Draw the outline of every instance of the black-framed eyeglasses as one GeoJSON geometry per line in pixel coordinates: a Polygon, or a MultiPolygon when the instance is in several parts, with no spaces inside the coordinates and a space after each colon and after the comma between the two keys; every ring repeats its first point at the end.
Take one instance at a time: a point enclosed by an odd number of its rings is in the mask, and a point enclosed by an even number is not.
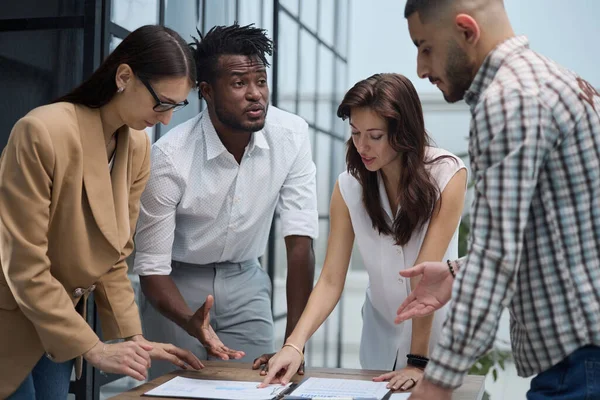
{"type": "Polygon", "coordinates": [[[156,105],[153,108],[154,111],[159,112],[166,112],[172,110],[175,112],[185,107],[188,103],[187,99],[182,102],[176,103],[165,102],[161,101],[155,92],[150,84],[147,80],[143,78],[138,76],[140,80],[145,86],[156,101],[156,105]]]}

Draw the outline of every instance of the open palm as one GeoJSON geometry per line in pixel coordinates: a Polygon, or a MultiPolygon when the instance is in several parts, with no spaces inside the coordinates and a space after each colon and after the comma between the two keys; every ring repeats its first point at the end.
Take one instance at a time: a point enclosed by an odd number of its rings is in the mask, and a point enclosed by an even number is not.
{"type": "Polygon", "coordinates": [[[204,303],[189,320],[186,329],[189,334],[195,337],[200,341],[207,351],[209,355],[225,360],[234,359],[239,359],[245,356],[244,352],[231,349],[224,345],[215,332],[213,328],[210,324],[210,310],[214,304],[214,296],[208,295],[205,303],[204,303]]]}
{"type": "Polygon", "coordinates": [[[400,275],[407,278],[421,276],[420,280],[416,287],[399,307],[395,321],[396,325],[408,319],[416,317],[422,317],[430,314],[440,308],[450,300],[452,291],[453,278],[446,263],[442,262],[425,262],[406,270],[400,271],[400,275]]]}

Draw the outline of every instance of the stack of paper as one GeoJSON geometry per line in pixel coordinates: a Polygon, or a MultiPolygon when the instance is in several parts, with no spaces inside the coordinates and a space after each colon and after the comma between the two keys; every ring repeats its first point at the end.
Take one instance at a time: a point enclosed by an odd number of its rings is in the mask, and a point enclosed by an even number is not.
{"type": "Polygon", "coordinates": [[[410,393],[395,393],[391,395],[390,400],[405,400],[409,399],[410,395],[410,393]]]}
{"type": "Polygon", "coordinates": [[[176,377],[144,394],[148,396],[183,398],[214,399],[217,400],[271,400],[278,396],[288,388],[290,384],[283,386],[279,384],[270,386],[265,388],[256,388],[261,382],[249,382],[229,381],[207,380],[193,379],[181,377],[176,377]]]}
{"type": "Polygon", "coordinates": [[[357,380],[320,378],[309,378],[303,382],[292,392],[290,397],[297,398],[324,398],[331,399],[342,398],[346,399],[350,398],[354,399],[358,398],[363,399],[374,399],[381,400],[390,390],[386,388],[388,382],[377,382],[357,380]]]}

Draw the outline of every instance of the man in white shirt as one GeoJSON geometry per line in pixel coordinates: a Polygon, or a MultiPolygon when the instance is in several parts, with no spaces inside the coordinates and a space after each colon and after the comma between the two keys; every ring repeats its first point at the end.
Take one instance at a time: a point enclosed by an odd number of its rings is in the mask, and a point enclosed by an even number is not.
{"type": "MultiPolygon", "coordinates": [[[[198,77],[200,96],[206,100],[207,109],[197,116],[174,128],[152,146],[151,175],[141,199],[141,210],[137,229],[134,271],[138,273],[145,298],[141,307],[144,330],[149,340],[170,342],[193,351],[201,359],[213,358],[255,361],[255,369],[267,362],[274,349],[270,278],[259,265],[258,258],[264,254],[275,210],[279,213],[287,250],[288,270],[287,284],[288,312],[286,337],[291,333],[303,310],[312,288],[314,273],[314,255],[311,241],[318,235],[315,167],[311,155],[307,123],[299,117],[270,106],[266,69],[269,65],[264,55],[272,53],[272,43],[263,30],[250,26],[216,26],[193,45],[198,77]]],[[[161,376],[172,368],[166,363],[153,362],[149,377],[161,376]]]]}

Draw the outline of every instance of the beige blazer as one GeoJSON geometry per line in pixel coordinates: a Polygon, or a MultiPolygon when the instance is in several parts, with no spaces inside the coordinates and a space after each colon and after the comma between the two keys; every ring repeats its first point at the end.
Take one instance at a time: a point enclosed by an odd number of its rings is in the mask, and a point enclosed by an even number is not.
{"type": "Polygon", "coordinates": [[[139,199],[149,176],[150,166],[150,141],[145,132],[132,130],[126,127],[119,129],[113,168],[109,170],[104,137],[99,110],[67,103],[58,103],[33,109],[15,125],[0,159],[0,261],[2,269],[0,278],[0,399],[14,392],[44,354],[58,363],[77,358],[96,344],[99,339],[76,309],[93,289],[105,341],[142,333],[138,311],[127,272],[126,258],[133,250],[133,236],[139,211],[139,199]]]}

